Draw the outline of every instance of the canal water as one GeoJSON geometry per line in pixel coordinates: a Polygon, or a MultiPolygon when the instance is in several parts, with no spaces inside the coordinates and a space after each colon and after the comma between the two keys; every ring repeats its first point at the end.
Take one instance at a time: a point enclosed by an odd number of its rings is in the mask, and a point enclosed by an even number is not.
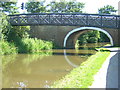
{"type": "MultiPolygon", "coordinates": [[[[81,63],[85,61],[92,55],[96,53],[96,51],[91,49],[92,50],[88,50],[88,46],[92,46],[90,47],[94,46],[92,44],[85,47],[84,46],[84,50],[80,50],[68,49],[67,50],[63,49],[58,49],[52,50],[53,55],[48,55],[30,54],[24,54],[10,55],[6,55],[2,56],[2,88],[49,88],[54,82],[55,81],[60,79],[70,72],[72,69],[77,67],[80,66],[81,63]]],[[[102,43],[104,44],[98,44],[101,46],[107,43],[102,43]]]]}

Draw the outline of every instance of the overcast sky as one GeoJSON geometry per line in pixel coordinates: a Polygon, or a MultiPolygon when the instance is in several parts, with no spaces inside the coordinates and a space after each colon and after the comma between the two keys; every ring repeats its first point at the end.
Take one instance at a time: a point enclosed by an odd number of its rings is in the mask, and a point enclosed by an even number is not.
{"type": "MultiPolygon", "coordinates": [[[[116,10],[118,10],[118,3],[120,0],[77,0],[77,1],[85,3],[85,6],[84,11],[87,13],[97,13],[99,8],[100,8],[106,5],[113,5],[111,6],[115,7],[116,10]]],[[[19,7],[21,2],[25,2],[28,0],[18,0],[19,4],[18,5],[19,7]]],[[[45,0],[48,2],[53,1],[51,0],[45,0]]],[[[60,0],[55,0],[58,1],[60,0]]],[[[38,0],[38,1],[39,1],[40,0],[38,0]]],[[[67,1],[68,1],[69,0],[67,0],[67,1]]]]}

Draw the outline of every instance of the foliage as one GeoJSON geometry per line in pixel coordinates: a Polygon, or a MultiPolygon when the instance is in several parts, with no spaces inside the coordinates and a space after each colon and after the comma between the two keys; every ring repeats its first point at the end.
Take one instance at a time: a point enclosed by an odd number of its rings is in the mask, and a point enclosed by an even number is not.
{"type": "Polygon", "coordinates": [[[27,2],[25,6],[25,7],[27,10],[27,12],[34,13],[39,13],[46,12],[46,10],[45,1],[41,1],[39,2],[27,2]]]}
{"type": "Polygon", "coordinates": [[[97,31],[92,30],[94,31],[90,31],[88,32],[83,34],[78,38],[79,42],[80,45],[88,43],[97,43],[100,38],[100,33],[101,32],[97,31]]]}
{"type": "MultiPolygon", "coordinates": [[[[77,41],[76,42],[77,49],[81,47],[79,46],[86,45],[88,43],[97,43],[95,44],[102,42],[109,42],[110,41],[106,34],[103,34],[105,33],[98,31],[93,31],[95,30],[91,31],[81,34],[77,41]]],[[[89,47],[89,49],[90,49],[90,48],[89,47]]],[[[92,49],[92,48],[91,47],[91,49],[92,49]]]]}
{"type": "Polygon", "coordinates": [[[18,7],[16,6],[17,2],[12,2],[0,1],[0,7],[2,10],[4,12],[8,14],[13,14],[18,13],[18,7]]]}
{"type": "Polygon", "coordinates": [[[11,54],[17,52],[16,47],[18,48],[18,52],[21,53],[39,53],[43,52],[40,50],[48,50],[53,48],[52,42],[44,41],[36,39],[28,38],[29,36],[27,32],[31,29],[30,28],[29,26],[11,26],[8,21],[7,19],[9,18],[3,13],[2,14],[0,23],[1,23],[0,27],[1,25],[2,39],[3,40],[1,44],[1,50],[2,48],[1,53],[4,54],[11,54]],[[13,49],[13,53],[12,51],[13,49]]]}
{"type": "Polygon", "coordinates": [[[38,2],[34,2],[30,0],[32,2],[27,2],[25,6],[26,6],[27,11],[31,13],[35,13],[48,12],[54,13],[55,12],[61,13],[65,12],[63,13],[68,12],[78,12],[82,13],[82,9],[84,8],[84,3],[82,3],[75,1],[70,1],[60,0],[59,2],[55,1],[50,2],[49,4],[45,5],[45,0],[43,1],[38,2]]]}
{"type": "Polygon", "coordinates": [[[2,12],[0,10],[0,41],[2,37],[2,32],[1,34],[2,30],[2,12]]]}
{"type": "Polygon", "coordinates": [[[78,50],[79,48],[79,40],[77,40],[75,44],[75,49],[78,50]]]}
{"type": "Polygon", "coordinates": [[[41,49],[42,50],[49,50],[53,48],[52,42],[45,41],[41,40],[39,40],[36,38],[24,38],[20,40],[19,38],[17,43],[16,41],[15,44],[17,48],[18,46],[18,52],[21,53],[42,53],[41,49]]]}
{"type": "Polygon", "coordinates": [[[11,26],[9,22],[8,21],[9,17],[3,13],[0,14],[2,14],[1,17],[1,22],[0,20],[1,25],[0,26],[1,26],[2,38],[2,39],[6,39],[8,41],[14,41],[18,38],[25,38],[29,36],[27,32],[30,30],[30,26],[11,26]]]}
{"type": "Polygon", "coordinates": [[[109,39],[106,34],[105,34],[101,32],[100,33],[100,37],[99,42],[109,42],[109,39]]]}
{"type": "Polygon", "coordinates": [[[26,38],[29,37],[28,31],[30,30],[30,26],[13,26],[9,31],[6,37],[8,38],[6,39],[10,42],[14,42],[12,41],[17,42],[18,39],[26,38]]]}
{"type": "Polygon", "coordinates": [[[57,81],[53,84],[54,85],[50,87],[55,88],[87,88],[92,85],[93,79],[94,81],[94,76],[99,70],[104,62],[108,56],[109,56],[110,52],[98,52],[94,55],[93,55],[89,58],[88,59],[88,60],[84,62],[78,67],[74,69],[67,75],[62,79],[57,81]]]}
{"type": "Polygon", "coordinates": [[[12,43],[2,40],[0,41],[0,45],[1,49],[0,54],[7,54],[22,53],[36,53],[48,55],[52,53],[51,52],[50,50],[54,47],[53,46],[52,42],[45,41],[36,39],[37,38],[25,38],[21,39],[19,37],[17,42],[12,42],[12,43]],[[43,50],[47,50],[48,51],[43,51],[43,50]]]}
{"type": "Polygon", "coordinates": [[[107,5],[103,7],[98,10],[99,14],[111,14],[116,12],[117,10],[116,11],[114,7],[110,5],[107,5]]]}
{"type": "Polygon", "coordinates": [[[73,12],[78,12],[82,13],[82,9],[84,8],[84,3],[77,2],[76,0],[72,1],[74,0],[70,1],[60,0],[60,2],[55,1],[49,2],[51,3],[47,5],[49,9],[48,8],[48,12],[52,12],[52,13],[56,12],[60,13],[73,12]]]}
{"type": "Polygon", "coordinates": [[[7,38],[7,36],[9,32],[11,29],[11,25],[9,24],[7,15],[1,12],[0,15],[0,20],[1,18],[0,22],[1,32],[0,30],[1,34],[1,38],[3,39],[7,38]]]}
{"type": "Polygon", "coordinates": [[[6,41],[2,41],[4,40],[0,41],[0,45],[1,49],[0,54],[13,54],[17,53],[17,49],[13,43],[9,43],[6,41]]]}

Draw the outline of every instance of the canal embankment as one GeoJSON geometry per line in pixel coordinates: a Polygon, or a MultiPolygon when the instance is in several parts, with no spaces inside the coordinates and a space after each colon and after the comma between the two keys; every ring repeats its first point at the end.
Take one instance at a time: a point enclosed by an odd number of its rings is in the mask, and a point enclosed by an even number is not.
{"type": "Polygon", "coordinates": [[[84,62],[78,67],[74,69],[67,75],[60,80],[57,81],[53,84],[54,85],[50,87],[55,88],[87,88],[92,85],[92,84],[94,80],[94,76],[99,70],[102,66],[102,65],[107,58],[110,54],[110,52],[108,50],[104,49],[101,50],[94,55],[93,55],[89,58],[88,59],[88,60],[84,62]]]}
{"type": "Polygon", "coordinates": [[[118,71],[119,63],[118,65],[120,54],[120,48],[106,48],[110,50],[110,55],[106,60],[102,66],[102,67],[99,71],[94,77],[94,81],[92,85],[91,84],[90,88],[119,88],[120,86],[118,83],[119,80],[118,75],[118,71]]]}

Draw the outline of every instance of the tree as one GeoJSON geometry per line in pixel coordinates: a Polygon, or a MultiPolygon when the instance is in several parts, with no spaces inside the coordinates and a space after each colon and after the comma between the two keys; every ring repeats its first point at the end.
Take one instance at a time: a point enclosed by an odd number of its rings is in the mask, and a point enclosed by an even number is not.
{"type": "Polygon", "coordinates": [[[98,31],[91,30],[93,31],[90,31],[86,33],[83,34],[78,38],[79,42],[80,45],[88,43],[97,43],[100,38],[100,32],[98,31]]]}
{"type": "Polygon", "coordinates": [[[0,38],[8,41],[14,41],[18,39],[16,38],[25,38],[29,36],[27,32],[31,29],[30,28],[29,26],[11,26],[9,22],[8,23],[8,18],[9,18],[6,14],[2,13],[0,13],[0,34],[2,37],[0,38]]]}
{"type": "Polygon", "coordinates": [[[78,1],[70,1],[60,0],[60,2],[55,1],[49,2],[51,3],[47,5],[48,9],[48,12],[52,12],[52,13],[56,12],[60,13],[73,12],[78,12],[82,13],[82,9],[84,8],[84,3],[76,2],[78,1]]]}
{"type": "Polygon", "coordinates": [[[29,2],[27,2],[25,6],[27,10],[27,12],[31,13],[35,13],[48,12],[54,13],[55,12],[61,13],[66,12],[78,12],[82,13],[82,9],[84,8],[84,3],[82,3],[75,1],[69,1],[69,2],[64,0],[60,0],[60,2],[54,1],[50,2],[49,4],[45,5],[45,0],[43,1],[37,2],[39,1],[35,2],[34,0],[29,0],[29,2]]]}
{"type": "Polygon", "coordinates": [[[27,10],[27,12],[32,13],[37,13],[46,12],[45,0],[44,1],[36,2],[27,2],[25,6],[25,7],[27,10]]]}
{"type": "Polygon", "coordinates": [[[0,10],[1,8],[3,13],[4,12],[8,14],[12,14],[20,12],[18,10],[18,9],[17,5],[16,7],[17,2],[6,2],[0,1],[0,10]]]}
{"type": "Polygon", "coordinates": [[[116,12],[117,10],[116,11],[114,7],[110,5],[107,5],[102,8],[98,9],[99,14],[111,14],[116,12]]]}

